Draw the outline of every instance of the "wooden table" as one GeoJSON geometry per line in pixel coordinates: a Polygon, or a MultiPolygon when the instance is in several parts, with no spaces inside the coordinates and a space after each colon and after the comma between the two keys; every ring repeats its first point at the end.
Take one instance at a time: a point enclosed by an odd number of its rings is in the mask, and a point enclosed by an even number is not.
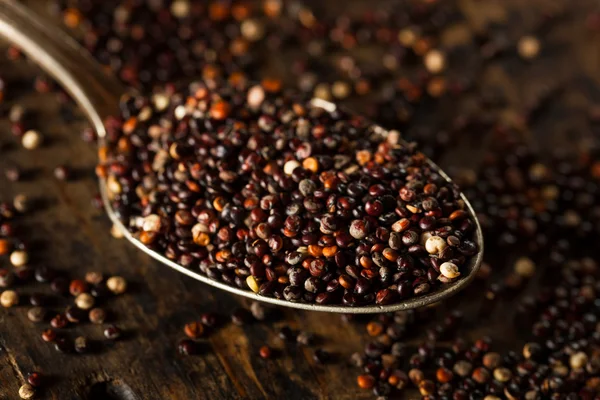
{"type": "MultiPolygon", "coordinates": [[[[32,265],[48,265],[82,278],[86,271],[96,270],[127,277],[131,290],[106,304],[115,322],[126,331],[125,337],[94,355],[68,355],[60,353],[40,339],[41,326],[36,326],[26,318],[27,305],[0,311],[0,399],[14,399],[28,371],[39,370],[49,377],[48,384],[37,397],[62,400],[77,399],[370,399],[374,396],[355,387],[357,370],[348,363],[348,356],[362,347],[365,341],[364,324],[343,322],[339,316],[282,309],[282,317],[268,323],[254,323],[240,327],[227,322],[202,340],[202,355],[182,356],[177,353],[177,343],[183,336],[183,325],[207,311],[216,312],[225,320],[236,307],[249,305],[246,301],[194,281],[154,261],[124,241],[109,236],[110,223],[103,213],[90,205],[97,188],[93,172],[96,158],[94,148],[77,138],[86,124],[77,113],[56,103],[54,95],[33,93],[30,87],[39,69],[25,61],[9,61],[5,59],[0,62],[0,73],[7,83],[2,109],[7,110],[11,104],[20,103],[32,111],[31,124],[45,134],[46,143],[36,151],[25,151],[10,134],[6,116],[0,122],[0,170],[14,163],[22,167],[28,176],[20,183],[10,183],[0,175],[0,200],[10,200],[16,193],[25,193],[35,201],[33,211],[19,220],[18,227],[35,247],[32,265]],[[284,343],[276,337],[281,326],[307,330],[318,335],[319,345],[304,347],[284,343]],[[76,169],[76,177],[70,182],[58,182],[51,173],[58,164],[67,164],[76,169]],[[335,361],[317,366],[311,355],[319,346],[335,354],[335,361]],[[258,358],[258,348],[267,343],[277,351],[270,361],[258,358]]],[[[507,94],[512,106],[521,107],[538,88],[561,81],[565,88],[559,101],[552,105],[552,116],[542,116],[530,132],[558,137],[577,130],[578,134],[589,132],[586,111],[591,100],[600,100],[594,82],[600,75],[599,36],[586,30],[583,22],[591,2],[583,1],[574,4],[564,1],[557,5],[573,7],[564,18],[553,26],[544,43],[543,61],[532,64],[524,63],[515,56],[489,65],[482,74],[482,83],[499,85],[507,94]]],[[[465,338],[487,333],[498,339],[501,348],[516,348],[521,341],[507,325],[513,313],[510,302],[502,301],[495,305],[493,314],[485,307],[476,288],[471,288],[435,312],[438,319],[452,307],[459,307],[467,313],[465,338]]],[[[447,40],[459,40],[487,20],[512,18],[509,11],[519,2],[465,1],[460,2],[468,20],[454,27],[447,40]]],[[[536,7],[557,6],[555,1],[531,1],[514,22],[516,38],[535,25],[536,7]]],[[[101,329],[89,323],[69,330],[69,335],[84,334],[91,338],[102,339],[101,329]]],[[[20,290],[23,303],[27,301],[26,295],[43,287],[32,284],[20,290]]],[[[424,336],[424,328],[413,334],[416,341],[424,336]]],[[[510,254],[494,262],[512,262],[510,254]]],[[[8,261],[0,258],[0,266],[6,266],[8,261]]],[[[511,110],[507,107],[506,118],[511,118],[511,110]]],[[[463,152],[470,144],[461,143],[463,152]]]]}

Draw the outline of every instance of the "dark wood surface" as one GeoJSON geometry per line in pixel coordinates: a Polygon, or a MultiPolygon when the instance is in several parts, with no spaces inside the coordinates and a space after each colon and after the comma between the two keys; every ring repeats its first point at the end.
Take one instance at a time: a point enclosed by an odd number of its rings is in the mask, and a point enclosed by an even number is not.
{"type": "MultiPolygon", "coordinates": [[[[7,82],[2,110],[15,103],[22,103],[33,112],[28,122],[43,133],[46,139],[43,147],[34,151],[24,151],[12,136],[5,116],[0,123],[0,170],[14,163],[23,168],[27,178],[13,185],[0,174],[0,200],[10,200],[16,193],[25,193],[34,200],[34,210],[16,223],[21,235],[34,244],[31,266],[48,265],[80,278],[89,270],[122,275],[130,281],[130,291],[105,303],[115,321],[126,333],[124,339],[103,347],[98,354],[78,356],[61,354],[40,339],[42,328],[27,320],[27,305],[0,310],[0,399],[18,399],[17,391],[28,371],[39,370],[49,377],[49,382],[37,398],[53,399],[370,399],[373,394],[358,390],[355,380],[358,371],[347,362],[349,354],[361,349],[365,341],[364,324],[360,322],[344,323],[340,316],[281,309],[281,317],[269,323],[254,323],[241,327],[226,322],[202,341],[201,355],[185,357],[177,354],[177,341],[183,337],[183,325],[207,311],[216,312],[226,320],[235,307],[250,305],[245,301],[192,280],[154,261],[124,241],[110,237],[108,219],[90,203],[97,190],[93,169],[96,158],[94,148],[82,142],[78,136],[86,124],[76,112],[72,115],[56,102],[55,95],[33,93],[30,87],[39,69],[25,61],[9,61],[5,59],[0,62],[0,74],[7,82]],[[319,336],[318,346],[299,347],[282,343],[277,337],[277,330],[283,326],[310,331],[319,336]],[[52,175],[53,167],[65,163],[76,169],[76,177],[70,182],[58,182],[52,175]],[[317,347],[331,351],[336,359],[325,365],[316,365],[311,356],[317,347]],[[271,361],[258,358],[258,349],[266,343],[277,351],[271,361]]],[[[600,37],[586,29],[584,21],[591,2],[563,2],[531,1],[519,12],[513,33],[516,38],[536,26],[540,7],[572,7],[565,18],[553,26],[544,43],[542,59],[533,64],[524,63],[515,56],[489,66],[481,73],[483,83],[501,87],[511,100],[504,117],[515,118],[514,110],[527,104],[528,98],[545,86],[560,83],[565,86],[559,102],[527,132],[542,137],[582,135],[589,131],[586,109],[598,94],[593,85],[600,76],[600,37]]],[[[495,305],[492,314],[475,286],[435,311],[437,319],[454,306],[467,312],[465,338],[488,333],[499,341],[502,348],[517,348],[520,338],[513,327],[511,302],[504,300],[495,305]]],[[[518,2],[461,1],[468,20],[454,27],[447,40],[459,41],[491,20],[513,18],[512,8],[518,2]]],[[[68,330],[70,337],[85,334],[91,338],[102,339],[101,327],[84,324],[68,330]]],[[[460,143],[458,157],[465,156],[480,141],[471,138],[460,143]]],[[[47,289],[38,283],[19,289],[23,304],[27,301],[26,294],[47,289]]],[[[415,342],[424,336],[424,328],[413,334],[415,342]]],[[[512,262],[510,254],[494,262],[512,262]]],[[[8,260],[1,258],[0,266],[8,266],[8,260]]]]}

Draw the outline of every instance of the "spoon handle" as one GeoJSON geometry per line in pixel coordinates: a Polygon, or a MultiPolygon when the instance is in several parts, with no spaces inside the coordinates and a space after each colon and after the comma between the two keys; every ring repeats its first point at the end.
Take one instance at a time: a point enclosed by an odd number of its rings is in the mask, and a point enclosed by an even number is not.
{"type": "Polygon", "coordinates": [[[28,8],[14,0],[0,0],[0,36],[18,47],[66,89],[83,110],[93,124],[100,138],[106,135],[103,125],[103,119],[109,115],[114,115],[117,110],[120,95],[124,93],[122,85],[115,79],[106,73],[77,42],[52,23],[45,21],[28,8]]]}

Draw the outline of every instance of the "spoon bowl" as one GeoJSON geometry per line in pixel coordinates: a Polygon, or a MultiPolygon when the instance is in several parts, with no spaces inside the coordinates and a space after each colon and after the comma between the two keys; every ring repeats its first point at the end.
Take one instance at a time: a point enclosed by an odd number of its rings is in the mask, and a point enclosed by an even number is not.
{"type": "MultiPolygon", "coordinates": [[[[105,117],[118,114],[119,99],[127,91],[114,77],[106,73],[87,51],[80,46],[76,41],[60,29],[45,21],[26,7],[13,0],[0,0],[0,35],[17,46],[66,89],[84,112],[97,133],[99,146],[104,146],[106,140],[105,117]]],[[[461,196],[467,211],[475,226],[473,240],[478,247],[478,253],[461,266],[461,277],[453,282],[441,285],[431,292],[424,295],[407,299],[388,305],[373,305],[352,307],[341,305],[325,305],[295,302],[260,295],[250,290],[245,290],[211,279],[200,273],[178,264],[144,245],[126,228],[116,215],[108,198],[106,182],[101,178],[99,184],[104,206],[108,215],[117,228],[129,242],[158,261],[186,275],[215,287],[250,299],[275,305],[307,310],[338,313],[378,313],[412,309],[429,305],[443,300],[457,293],[468,285],[475,276],[482,262],[484,246],[481,228],[474,210],[463,194],[461,196]]],[[[330,102],[319,99],[313,99],[311,105],[332,112],[338,107],[330,102]]],[[[450,183],[451,179],[432,161],[428,160],[429,165],[450,183]]],[[[375,129],[385,129],[375,125],[375,129]]]]}

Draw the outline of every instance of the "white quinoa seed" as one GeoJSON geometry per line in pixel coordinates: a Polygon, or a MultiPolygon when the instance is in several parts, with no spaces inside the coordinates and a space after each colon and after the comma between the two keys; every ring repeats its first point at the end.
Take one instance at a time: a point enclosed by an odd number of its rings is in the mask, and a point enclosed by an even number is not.
{"type": "Polygon", "coordinates": [[[433,254],[438,254],[444,250],[447,246],[447,245],[446,241],[442,238],[438,236],[432,236],[427,239],[425,243],[425,247],[428,253],[433,254]]]}
{"type": "Polygon", "coordinates": [[[451,262],[444,262],[440,267],[440,272],[443,276],[447,278],[452,279],[456,278],[460,276],[460,273],[457,265],[451,262]]]}
{"type": "Polygon", "coordinates": [[[572,369],[580,369],[585,367],[588,361],[588,356],[583,352],[578,352],[571,355],[569,361],[570,365],[572,369]]]}
{"type": "Polygon", "coordinates": [[[21,399],[32,399],[35,395],[35,389],[29,384],[23,384],[19,389],[18,393],[21,399]]]}
{"type": "Polygon", "coordinates": [[[18,304],[19,301],[19,297],[17,293],[13,290],[5,290],[0,296],[0,303],[3,307],[8,308],[12,307],[18,304]]]}
{"type": "Polygon", "coordinates": [[[536,267],[533,261],[526,257],[522,257],[517,259],[514,266],[514,270],[519,276],[523,277],[528,278],[532,277],[535,273],[536,267]]]}
{"type": "Polygon", "coordinates": [[[259,85],[254,86],[248,90],[247,99],[248,104],[252,107],[258,107],[261,105],[265,98],[265,93],[263,88],[259,85]]]}
{"type": "Polygon", "coordinates": [[[127,288],[127,284],[126,280],[122,277],[118,276],[113,276],[108,279],[106,284],[108,289],[115,294],[121,294],[125,292],[127,288]]]}
{"type": "Polygon", "coordinates": [[[190,11],[190,4],[189,0],[175,0],[171,5],[170,10],[172,15],[177,18],[184,18],[188,16],[190,11]]]}
{"type": "Polygon", "coordinates": [[[22,140],[22,144],[25,149],[32,150],[38,148],[41,144],[43,140],[42,136],[38,131],[34,130],[30,130],[26,132],[25,132],[21,140],[22,140]]]}
{"type": "Polygon", "coordinates": [[[95,299],[91,294],[87,293],[81,293],[76,297],[75,302],[78,308],[85,310],[89,310],[90,309],[94,306],[95,300],[95,299]]]}
{"type": "Polygon", "coordinates": [[[153,95],[152,100],[155,109],[160,112],[166,110],[170,103],[169,97],[164,94],[161,93],[153,95]]]}
{"type": "Polygon", "coordinates": [[[540,41],[536,37],[528,35],[529,36],[524,36],[518,41],[517,48],[519,55],[524,59],[529,60],[533,59],[537,57],[540,51],[541,47],[540,41]]]}
{"type": "Polygon", "coordinates": [[[124,234],[121,229],[117,224],[113,224],[111,228],[110,232],[113,237],[117,239],[120,239],[124,237],[124,234]]]}
{"type": "Polygon", "coordinates": [[[159,216],[155,214],[150,214],[144,218],[144,221],[142,227],[143,231],[148,232],[159,232],[161,228],[161,220],[159,216]]]}
{"type": "Polygon", "coordinates": [[[28,254],[26,251],[20,250],[16,250],[11,253],[10,257],[10,261],[13,266],[18,268],[27,265],[28,261],[29,261],[28,254]]]}
{"type": "Polygon", "coordinates": [[[247,19],[242,22],[240,29],[243,36],[250,41],[257,41],[263,38],[264,34],[264,27],[262,23],[257,20],[253,19],[247,19]]]}
{"type": "Polygon", "coordinates": [[[300,163],[298,161],[294,160],[289,160],[291,161],[287,161],[284,166],[284,173],[287,175],[292,175],[293,171],[298,167],[300,167],[300,163]]]}
{"type": "Polygon", "coordinates": [[[429,72],[433,74],[437,74],[441,72],[445,69],[445,57],[444,53],[436,49],[432,49],[426,54],[424,58],[424,62],[425,66],[429,72]]]}

